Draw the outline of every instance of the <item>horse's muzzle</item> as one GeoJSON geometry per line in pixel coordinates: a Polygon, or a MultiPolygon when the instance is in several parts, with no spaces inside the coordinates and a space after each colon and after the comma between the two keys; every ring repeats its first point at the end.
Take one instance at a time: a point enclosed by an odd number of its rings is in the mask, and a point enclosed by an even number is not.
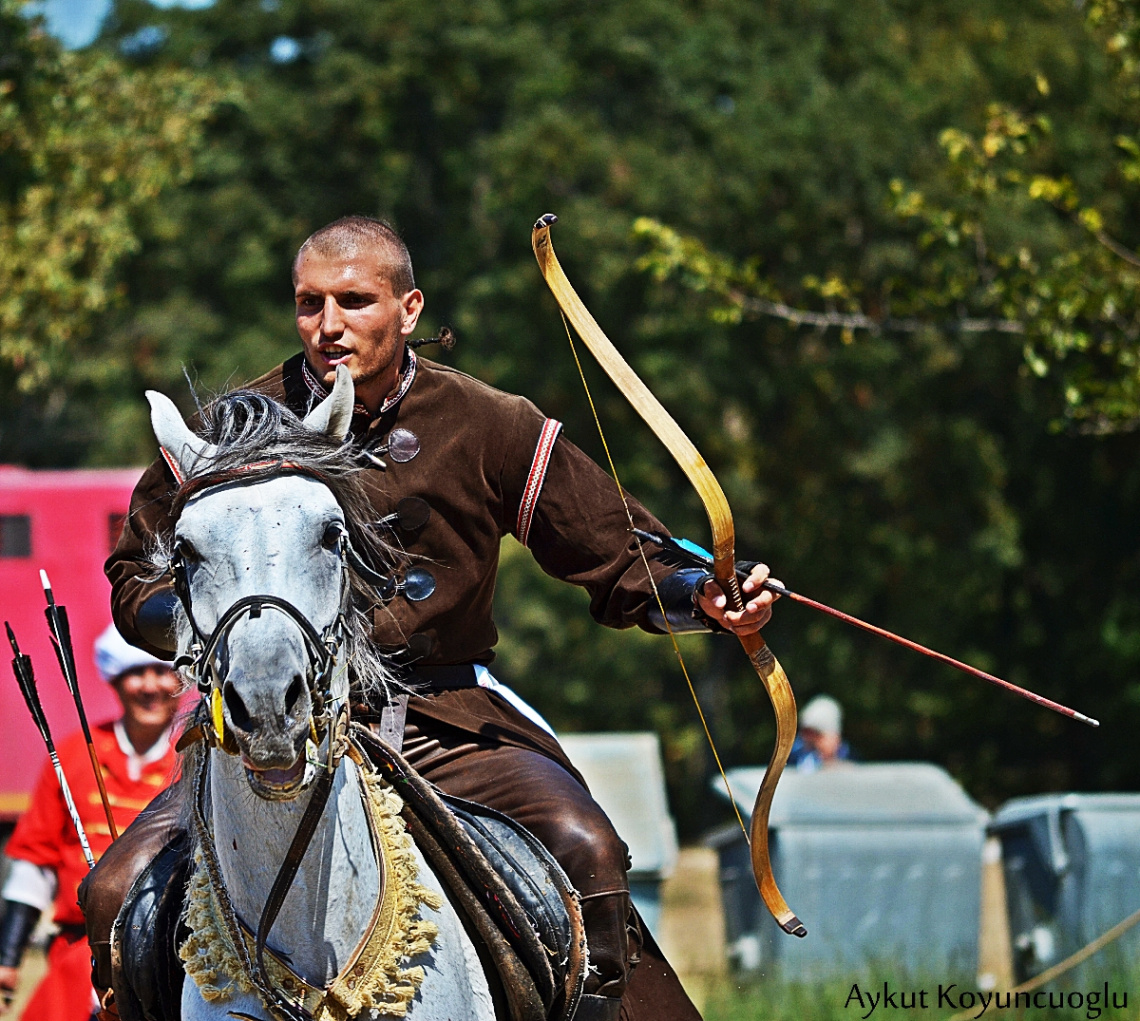
{"type": "Polygon", "coordinates": [[[312,701],[307,686],[298,674],[282,696],[279,686],[271,683],[238,685],[234,680],[227,680],[222,688],[226,720],[247,768],[259,773],[275,774],[294,771],[299,762],[303,765],[303,751],[311,730],[312,701]]]}

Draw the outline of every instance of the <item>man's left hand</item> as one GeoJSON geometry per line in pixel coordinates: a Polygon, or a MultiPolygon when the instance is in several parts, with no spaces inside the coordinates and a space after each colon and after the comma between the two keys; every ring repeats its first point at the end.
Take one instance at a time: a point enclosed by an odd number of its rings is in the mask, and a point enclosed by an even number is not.
{"type": "Polygon", "coordinates": [[[745,635],[757,632],[768,623],[772,615],[772,605],[779,596],[775,593],[761,587],[771,576],[767,564],[756,564],[741,587],[746,602],[743,611],[726,610],[728,600],[715,580],[708,581],[696,598],[700,609],[711,621],[738,635],[745,635]]]}

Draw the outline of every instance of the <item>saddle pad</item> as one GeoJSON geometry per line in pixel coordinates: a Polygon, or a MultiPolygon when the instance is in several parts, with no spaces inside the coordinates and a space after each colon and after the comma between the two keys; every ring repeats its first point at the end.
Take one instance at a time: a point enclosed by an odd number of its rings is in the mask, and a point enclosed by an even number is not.
{"type": "Polygon", "coordinates": [[[510,818],[486,806],[443,794],[443,801],[458,819],[494,870],[511,889],[548,954],[553,968],[557,972],[557,963],[571,959],[574,934],[566,894],[573,894],[569,880],[556,860],[528,830],[510,818]]]}

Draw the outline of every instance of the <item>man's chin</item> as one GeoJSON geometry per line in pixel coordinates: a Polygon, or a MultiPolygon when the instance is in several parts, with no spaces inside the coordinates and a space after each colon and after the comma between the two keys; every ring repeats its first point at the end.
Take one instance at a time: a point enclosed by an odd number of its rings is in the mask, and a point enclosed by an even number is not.
{"type": "Polygon", "coordinates": [[[343,364],[348,368],[355,383],[356,377],[352,356],[347,356],[332,362],[318,356],[315,360],[311,357],[306,357],[306,363],[321,382],[330,388],[335,382],[337,368],[343,364]]]}

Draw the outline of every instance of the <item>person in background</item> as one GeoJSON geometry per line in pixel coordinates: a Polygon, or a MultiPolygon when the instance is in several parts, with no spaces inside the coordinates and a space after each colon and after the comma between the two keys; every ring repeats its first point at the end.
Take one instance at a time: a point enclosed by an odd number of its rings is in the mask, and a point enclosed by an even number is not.
{"type": "MultiPolygon", "coordinates": [[[[90,979],[90,952],[77,899],[77,886],[88,870],[78,838],[50,761],[41,771],[27,812],[21,817],[5,850],[12,865],[0,898],[0,1015],[8,1012],[18,980],[22,953],[42,913],[54,903],[54,921],[59,930],[49,949],[47,973],[21,1016],[29,1021],[88,1021],[97,1005],[90,979]]],[[[112,686],[123,708],[122,718],[93,727],[92,736],[118,832],[123,832],[139,813],[174,777],[176,757],[171,733],[180,702],[181,681],[170,665],[132,646],[110,625],[95,642],[95,663],[102,678],[112,686]]],[[[82,732],[60,741],[57,750],[93,854],[98,859],[111,843],[111,835],[82,732]]]]}
{"type": "Polygon", "coordinates": [[[802,772],[812,772],[851,760],[850,748],[842,739],[842,708],[836,700],[826,695],[818,695],[809,701],[799,716],[799,729],[791,751],[788,764],[802,772]]]}

